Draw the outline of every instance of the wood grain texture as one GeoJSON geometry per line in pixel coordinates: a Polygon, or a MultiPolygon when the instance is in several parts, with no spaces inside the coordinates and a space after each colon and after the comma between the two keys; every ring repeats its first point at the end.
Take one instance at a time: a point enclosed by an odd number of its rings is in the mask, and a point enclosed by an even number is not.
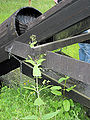
{"type": "Polygon", "coordinates": [[[82,62],[84,61],[76,60],[75,59],[62,55],[56,53],[48,52],[46,58],[46,68],[52,69],[53,70],[59,73],[61,73],[65,75],[70,76],[70,77],[85,83],[85,84],[89,84],[90,86],[90,64],[88,63],[82,62]]]}
{"type": "Polygon", "coordinates": [[[40,42],[42,41],[44,43],[47,38],[49,38],[59,32],[61,32],[61,31],[66,29],[67,28],[68,28],[76,23],[77,23],[84,19],[89,17],[90,15],[90,11],[89,7],[90,5],[90,1],[88,0],[69,0],[67,1],[71,3],[64,3],[62,2],[61,4],[57,5],[56,6],[52,8],[44,14],[39,17],[34,21],[33,22],[28,30],[25,34],[21,35],[22,36],[18,38],[15,40],[20,41],[26,43],[27,43],[31,40],[30,39],[29,37],[33,34],[37,36],[37,41],[40,42]]]}

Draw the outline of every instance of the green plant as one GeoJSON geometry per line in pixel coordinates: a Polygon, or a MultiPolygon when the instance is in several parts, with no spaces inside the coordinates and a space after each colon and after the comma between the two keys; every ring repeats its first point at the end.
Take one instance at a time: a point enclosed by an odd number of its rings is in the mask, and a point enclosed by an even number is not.
{"type": "MultiPolygon", "coordinates": [[[[14,88],[9,88],[5,86],[5,87],[2,88],[0,92],[1,92],[0,97],[0,120],[20,120],[20,118],[30,115],[33,115],[36,111],[35,112],[35,107],[33,103],[34,100],[35,102],[36,97],[35,92],[29,89],[25,89],[21,88],[22,96],[20,93],[20,89],[18,86],[15,90],[15,86],[14,88]]],[[[70,111],[66,112],[68,114],[65,114],[63,107],[63,97],[61,96],[59,97],[52,94],[51,93],[49,89],[45,89],[40,92],[40,98],[42,95],[42,99],[46,102],[45,107],[43,105],[43,114],[46,113],[51,113],[52,111],[56,111],[56,109],[60,109],[60,111],[57,115],[57,116],[56,120],[73,120],[77,120],[77,116],[79,120],[90,120],[86,115],[85,112],[86,112],[83,106],[82,107],[79,103],[75,103],[74,101],[74,105],[71,105],[72,103],[70,102],[70,107],[71,107],[70,111]]],[[[27,6],[28,2],[28,0],[24,1],[20,0],[0,0],[0,23],[1,23],[12,14],[13,14],[13,12],[20,8],[24,6],[27,6]],[[6,11],[7,9],[7,13],[6,11]]],[[[54,0],[36,0],[32,0],[32,6],[37,9],[41,11],[43,13],[45,12],[54,5],[55,5],[53,1],[54,0]]],[[[77,44],[75,45],[74,45],[64,48],[63,51],[64,52],[69,55],[75,58],[79,57],[78,56],[78,50],[79,48],[77,44]]],[[[6,81],[7,79],[8,78],[9,81],[10,79],[12,80],[14,79],[18,81],[19,80],[19,76],[15,75],[15,77],[11,77],[12,71],[10,75],[9,73],[8,76],[8,77],[6,75],[6,81]]],[[[29,80],[32,81],[31,78],[25,78],[24,86],[30,86],[30,84],[28,84],[27,79],[31,79],[29,80]]],[[[18,71],[13,71],[15,73],[19,74],[18,71]]],[[[53,118],[49,120],[55,120],[55,118],[53,118]]],[[[33,81],[31,85],[35,83],[33,81]]],[[[21,77],[24,79],[25,76],[21,77]]]]}
{"type": "MultiPolygon", "coordinates": [[[[36,111],[36,105],[35,107],[34,102],[36,99],[37,98],[33,91],[28,89],[25,89],[22,87],[21,91],[19,87],[17,89],[13,88],[9,88],[5,86],[1,89],[0,100],[0,120],[20,120],[26,116],[37,114],[36,111]],[[21,95],[20,92],[23,93],[21,95]]],[[[86,111],[83,106],[82,106],[78,103],[76,103],[71,100],[69,100],[70,102],[70,110],[67,112],[66,113],[63,107],[63,96],[59,97],[52,94],[51,93],[49,87],[48,89],[44,89],[40,94],[40,98],[45,102],[45,105],[41,106],[41,111],[43,115],[46,114],[54,112],[52,111],[60,110],[58,114],[56,116],[56,120],[73,120],[77,120],[77,118],[81,120],[88,120],[90,119],[86,116],[85,111],[86,111]]],[[[31,84],[29,84],[30,80],[32,82],[30,78],[28,79],[30,79],[29,83],[28,81],[26,81],[26,85],[23,86],[28,86],[31,84]]],[[[49,120],[55,120],[55,117],[54,117],[49,120]]]]}
{"type": "MultiPolygon", "coordinates": [[[[71,90],[75,87],[77,86],[75,85],[69,88],[66,88],[66,82],[69,78],[68,76],[60,78],[58,81],[58,83],[60,83],[64,81],[65,81],[64,86],[64,88],[63,88],[60,86],[52,86],[52,87],[50,85],[46,87],[40,88],[39,89],[38,79],[41,78],[41,68],[42,70],[41,66],[43,61],[44,61],[46,60],[41,57],[40,56],[38,60],[37,57],[33,59],[32,58],[31,56],[28,56],[29,59],[26,59],[25,62],[27,62],[33,65],[33,77],[35,78],[36,84],[35,86],[29,87],[24,87],[24,88],[32,90],[35,92],[36,92],[37,96],[36,100],[34,101],[34,105],[37,106],[38,109],[36,109],[39,114],[40,115],[34,115],[23,118],[24,119],[36,119],[40,120],[38,119],[42,120],[45,119],[49,119],[55,116],[55,120],[56,119],[56,115],[61,111],[58,109],[58,106],[56,102],[55,104],[56,112],[52,112],[47,114],[42,115],[41,108],[40,110],[41,106],[45,105],[45,104],[41,98],[40,97],[40,92],[45,89],[49,87],[51,87],[50,89],[51,89],[51,93],[53,93],[53,94],[58,96],[62,96],[62,91],[64,96],[65,96],[65,92],[65,91],[69,92],[71,90]]],[[[63,110],[64,112],[65,110],[65,116],[69,116],[70,115],[66,112],[70,111],[70,107],[73,105],[69,103],[71,102],[72,103],[74,102],[70,99],[71,100],[66,99],[66,97],[64,97],[62,104],[63,110]]],[[[30,35],[31,42],[29,42],[31,48],[32,48],[37,44],[36,37],[37,36],[33,35],[31,37],[30,35]]],[[[44,79],[43,84],[45,84],[46,80],[45,81],[44,79]]]]}
{"type": "MultiPolygon", "coordinates": [[[[71,90],[75,87],[77,86],[75,85],[69,88],[66,88],[66,80],[67,80],[71,77],[65,76],[67,77],[63,77],[58,80],[58,83],[60,83],[64,81],[65,81],[64,86],[64,88],[63,88],[60,86],[54,86],[50,88],[52,93],[55,95],[60,96],[62,96],[62,91],[64,96],[65,96],[65,92],[65,91],[69,92],[71,90]]],[[[67,98],[66,100],[66,97],[64,97],[63,103],[63,107],[66,112],[68,112],[70,109],[70,102],[67,98]]]]}
{"type": "MultiPolygon", "coordinates": [[[[37,113],[38,112],[39,113],[38,117],[37,115],[28,116],[22,119],[39,119],[37,120],[41,119],[39,120],[45,120],[49,119],[53,117],[59,113],[59,110],[55,112],[53,112],[46,114],[42,115],[40,107],[44,105],[45,105],[45,104],[41,98],[40,97],[40,92],[45,89],[51,86],[51,85],[46,86],[48,87],[44,87],[40,89],[39,88],[38,79],[41,78],[41,67],[40,67],[43,61],[44,61],[46,60],[41,57],[38,58],[40,59],[34,59],[33,61],[32,57],[28,56],[29,58],[30,59],[26,59],[25,62],[27,62],[33,65],[33,78],[34,76],[36,83],[35,81],[36,85],[35,86],[29,87],[24,87],[24,88],[32,90],[36,92],[37,96],[36,100],[34,101],[34,105],[38,107],[37,113]]],[[[34,45],[38,42],[36,41],[36,37],[37,36],[33,35],[31,37],[30,35],[31,42],[29,42],[31,48],[35,46],[34,45]]],[[[45,80],[44,79],[43,84],[45,84],[45,80]]]]}

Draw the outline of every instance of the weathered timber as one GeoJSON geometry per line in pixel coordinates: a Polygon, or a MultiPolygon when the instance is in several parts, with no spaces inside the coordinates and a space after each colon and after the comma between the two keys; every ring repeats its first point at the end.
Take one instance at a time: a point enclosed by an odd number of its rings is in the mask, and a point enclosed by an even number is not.
{"type": "Polygon", "coordinates": [[[21,43],[23,42],[14,41],[6,47],[5,50],[6,51],[11,54],[13,54],[20,57],[25,59],[26,57],[27,59],[28,55],[30,55],[35,54],[33,49],[32,47],[31,49],[29,44],[21,43]]]}
{"type": "Polygon", "coordinates": [[[1,24],[0,25],[0,75],[1,75],[5,74],[14,69],[20,66],[18,65],[20,64],[16,63],[18,62],[12,59],[9,60],[8,54],[9,53],[5,52],[5,48],[9,42],[10,42],[14,39],[21,35],[21,34],[25,33],[28,27],[28,22],[30,25],[30,21],[31,22],[39,16],[42,15],[40,14],[42,13],[37,10],[31,7],[26,7],[22,8],[18,10],[14,13],[6,20],[1,24]]]}
{"type": "MultiPolygon", "coordinates": [[[[66,29],[73,26],[73,25],[77,24],[77,27],[74,27],[73,33],[75,34],[78,34],[77,30],[79,33],[84,30],[88,28],[90,28],[90,21],[89,23],[90,17],[90,8],[89,10],[90,1],[88,0],[66,0],[62,2],[60,2],[62,3],[55,6],[45,13],[32,22],[29,23],[29,27],[27,31],[28,32],[26,32],[17,38],[16,37],[16,41],[25,42],[23,43],[28,43],[30,40],[30,35],[35,34],[37,37],[37,41],[41,43],[39,44],[45,43],[53,40],[47,39],[59,32],[61,32],[66,29]],[[77,29],[78,27],[78,31],[77,29]]],[[[2,62],[8,58],[8,54],[4,51],[5,46],[7,46],[7,45],[11,39],[14,39],[14,36],[10,37],[10,35],[4,35],[6,39],[0,40],[2,44],[1,43],[0,50],[0,62],[2,62]],[[3,40],[5,40],[4,42],[3,40]]],[[[14,27],[9,27],[11,28],[8,28],[9,33],[12,33],[9,31],[13,30],[12,31],[15,29],[9,29],[14,27]]],[[[18,32],[18,26],[17,28],[17,32],[16,33],[20,34],[20,29],[18,32]]],[[[13,26],[13,22],[11,22],[10,26],[13,26]]],[[[19,25],[21,25],[22,21],[21,20],[19,25]]],[[[14,21],[12,19],[8,21],[14,21]]],[[[72,32],[69,29],[70,33],[72,32]]],[[[20,11],[19,13],[21,14],[20,11]]],[[[39,14],[38,17],[40,14],[39,12],[39,14]]],[[[17,24],[17,19],[16,22],[17,24]]],[[[11,18],[13,18],[12,16],[11,18]]],[[[9,20],[5,20],[7,21],[9,20]]]]}
{"type": "Polygon", "coordinates": [[[65,75],[69,76],[75,79],[85,83],[85,84],[89,84],[90,86],[90,64],[88,63],[82,62],[84,61],[76,60],[74,59],[66,56],[55,53],[49,52],[47,52],[46,59],[46,65],[44,64],[46,68],[51,69],[56,72],[61,73],[65,75]]]}
{"type": "MultiPolygon", "coordinates": [[[[46,53],[46,51],[51,51],[56,50],[56,49],[65,47],[73,44],[85,41],[89,39],[90,37],[90,33],[86,33],[88,34],[83,34],[72,37],[67,38],[58,40],[59,41],[56,41],[45,44],[40,45],[33,48],[34,51],[33,52],[35,51],[36,53],[37,55],[37,53],[40,54],[46,53]]],[[[35,53],[33,53],[33,54],[34,54],[35,53]]]]}
{"type": "Polygon", "coordinates": [[[41,14],[42,13],[37,10],[31,7],[25,7],[23,8],[22,8],[18,10],[14,13],[6,20],[1,24],[0,25],[0,63],[8,59],[8,55],[5,51],[5,47],[8,43],[9,42],[21,35],[21,34],[25,33],[25,32],[28,28],[28,22],[30,25],[30,21],[31,22],[36,18],[41,15],[41,14]]]}
{"type": "MultiPolygon", "coordinates": [[[[90,108],[90,85],[85,84],[81,82],[71,79],[68,81],[67,79],[66,87],[70,87],[71,86],[76,85],[76,87],[74,89],[69,92],[66,91],[65,94],[67,97],[71,98],[75,101],[78,102],[83,105],[89,108],[90,108]]],[[[58,81],[60,78],[62,76],[50,70],[46,71],[43,71],[42,74],[42,81],[45,80],[50,80],[50,84],[57,85],[58,85],[62,86],[63,88],[64,84],[65,83],[61,83],[59,84],[58,81]]],[[[34,77],[32,75],[33,67],[32,66],[28,64],[23,62],[22,66],[23,70],[22,68],[23,75],[24,74],[30,77],[34,77]]],[[[40,81],[41,83],[41,80],[40,81]]]]}
{"type": "MultiPolygon", "coordinates": [[[[33,34],[35,34],[37,37],[37,42],[41,44],[46,42],[45,40],[50,37],[55,35],[57,33],[61,32],[66,29],[70,27],[71,27],[71,29],[73,28],[70,26],[77,24],[79,24],[75,27],[74,27],[73,31],[73,35],[78,34],[83,31],[89,28],[90,28],[90,1],[88,0],[65,0],[61,2],[62,3],[55,6],[45,13],[39,17],[38,16],[37,20],[33,21],[33,22],[27,32],[16,39],[17,41],[21,41],[25,43],[28,43],[30,41],[29,37],[33,34]]],[[[72,30],[68,30],[70,31],[68,32],[72,32],[72,30]]],[[[65,35],[64,36],[65,38],[65,35]]]]}
{"type": "Polygon", "coordinates": [[[18,41],[14,41],[5,48],[6,51],[18,56],[25,59],[28,55],[35,56],[39,54],[43,54],[47,52],[47,51],[51,51],[55,50],[59,48],[66,47],[66,46],[74,44],[80,42],[88,40],[90,37],[90,33],[85,33],[87,34],[83,34],[72,37],[67,38],[52,42],[36,46],[37,47],[30,48],[29,44],[26,44],[18,41]]]}
{"type": "MultiPolygon", "coordinates": [[[[49,51],[46,57],[46,63],[45,61],[46,66],[45,67],[49,68],[57,72],[59,72],[63,74],[67,75],[77,80],[81,81],[85,83],[90,84],[90,64],[88,63],[84,63],[86,62],[76,60],[72,58],[54,53],[51,53],[49,51]]],[[[65,39],[63,39],[60,41],[55,41],[51,43],[44,44],[39,46],[33,47],[35,48],[29,48],[31,47],[27,44],[16,41],[15,40],[12,44],[8,44],[10,45],[6,47],[6,51],[10,53],[25,59],[26,57],[27,59],[28,55],[32,56],[36,56],[42,53],[46,53],[49,50],[55,50],[55,48],[64,47],[68,45],[70,45],[77,42],[78,41],[80,42],[84,40],[88,40],[88,39],[90,35],[88,32],[87,34],[83,34],[69,38],[65,39]]]]}
{"type": "Polygon", "coordinates": [[[76,24],[75,24],[64,30],[63,30],[60,32],[54,35],[54,40],[57,40],[69,37],[71,37],[78,34],[82,34],[83,32],[84,31],[89,29],[90,27],[90,17],[87,18],[81,21],[76,24]]]}

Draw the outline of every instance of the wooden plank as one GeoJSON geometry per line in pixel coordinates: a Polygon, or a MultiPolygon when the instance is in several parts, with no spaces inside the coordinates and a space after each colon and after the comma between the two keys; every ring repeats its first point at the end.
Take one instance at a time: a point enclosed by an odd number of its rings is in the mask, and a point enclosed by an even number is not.
{"type": "Polygon", "coordinates": [[[66,56],[55,53],[49,52],[47,52],[46,61],[46,66],[45,64],[46,68],[47,68],[51,69],[59,73],[61,73],[65,75],[69,76],[77,80],[84,82],[85,84],[89,84],[90,86],[90,63],[86,63],[82,61],[77,60],[72,58],[70,58],[66,56]]]}
{"type": "Polygon", "coordinates": [[[6,20],[0,25],[0,63],[8,59],[7,55],[5,51],[5,47],[8,43],[9,45],[9,42],[16,38],[25,32],[28,26],[27,24],[37,17],[41,15],[41,13],[37,10],[31,7],[25,7],[21,8],[14,13],[6,20]],[[23,19],[24,22],[26,18],[26,17],[23,16],[26,16],[28,17],[27,23],[22,23],[22,20],[23,19]],[[23,17],[20,19],[20,17],[21,13],[23,17]],[[33,15],[32,13],[33,11],[33,15]],[[3,50],[3,54],[2,52],[3,50]]]}
{"type": "Polygon", "coordinates": [[[73,3],[77,1],[78,0],[63,0],[65,1],[61,1],[60,4],[58,4],[54,6],[43,14],[43,15],[39,17],[35,20],[33,21],[35,22],[30,23],[30,25],[28,29],[29,29],[39,24],[41,23],[39,22],[42,22],[48,18],[53,15],[58,11],[62,10],[64,7],[68,6],[73,3]]]}
{"type": "MultiPolygon", "coordinates": [[[[82,83],[77,81],[75,82],[74,80],[74,83],[72,79],[71,82],[71,86],[76,84],[77,85],[74,89],[69,92],[66,92],[65,95],[70,98],[71,98],[75,101],[78,102],[83,105],[89,108],[90,108],[90,91],[89,93],[90,89],[90,86],[88,85],[86,85],[82,83]]],[[[41,82],[44,80],[50,80],[50,84],[57,85],[59,85],[63,87],[65,85],[62,83],[58,84],[57,80],[60,79],[60,76],[55,73],[50,70],[51,71],[43,72],[42,73],[42,79],[40,79],[40,83],[41,82]]],[[[33,67],[32,66],[28,64],[23,62],[22,66],[23,70],[22,68],[23,75],[24,74],[30,77],[34,77],[32,75],[33,67]]],[[[66,86],[69,87],[70,81],[69,84],[67,80],[66,86]]]]}
{"type": "MultiPolygon", "coordinates": [[[[73,78],[88,84],[90,84],[90,73],[89,75],[90,69],[90,64],[88,63],[84,63],[86,62],[76,60],[72,58],[71,58],[61,55],[54,53],[52,53],[48,52],[46,59],[46,67],[54,70],[57,72],[59,72],[66,75],[71,76],[73,78]],[[60,65],[59,66],[59,67],[56,66],[60,65]]],[[[40,49],[37,49],[37,47],[33,48],[29,48],[31,47],[27,44],[16,41],[13,41],[15,42],[6,47],[6,51],[7,51],[13,54],[25,59],[26,57],[27,59],[28,55],[33,56],[43,53],[43,46],[42,49],[38,47],[40,49]]],[[[50,47],[45,46],[44,50],[46,51],[44,51],[45,53],[48,49],[50,47]],[[46,47],[47,49],[45,49],[46,47]]],[[[79,35],[80,39],[82,37],[80,36],[84,36],[83,35],[79,35]]],[[[85,37],[85,35],[90,35],[90,34],[84,34],[85,37]]],[[[51,48],[52,49],[54,49],[53,45],[51,48]]],[[[52,45],[51,43],[50,45],[52,45]]]]}
{"type": "MultiPolygon", "coordinates": [[[[58,7],[58,10],[54,11],[54,13],[51,11],[49,15],[49,17],[47,11],[45,15],[46,16],[42,15],[38,18],[37,17],[37,21],[41,19],[41,21],[37,24],[30,28],[25,34],[21,35],[22,36],[16,39],[17,41],[21,41],[27,43],[30,41],[30,37],[33,33],[34,34],[37,36],[37,41],[39,42],[44,40],[48,38],[65,29],[76,23],[81,21],[82,20],[88,17],[90,17],[90,11],[89,7],[90,5],[90,1],[88,0],[67,0],[72,3],[70,5],[66,4],[65,7],[64,5],[62,10],[61,7],[62,9],[62,4],[60,4],[57,6],[55,7],[58,7]]],[[[52,9],[54,9],[53,7],[52,9]]]]}
{"type": "Polygon", "coordinates": [[[46,53],[46,51],[51,51],[56,50],[56,49],[65,47],[69,45],[70,45],[84,41],[88,40],[90,37],[90,33],[86,33],[88,34],[83,34],[72,37],[67,38],[56,41],[45,44],[40,45],[33,48],[33,49],[39,53],[40,54],[46,53]]]}
{"type": "Polygon", "coordinates": [[[84,18],[86,19],[82,20],[79,22],[73,25],[68,28],[65,29],[58,33],[54,35],[54,41],[61,39],[68,38],[66,37],[71,37],[76,35],[81,34],[84,32],[82,31],[88,30],[90,27],[90,17],[87,18],[84,18]]]}
{"type": "Polygon", "coordinates": [[[6,47],[5,50],[9,53],[11,53],[25,59],[26,57],[27,59],[28,55],[35,55],[34,50],[33,48],[30,48],[29,44],[22,43],[22,42],[15,41],[13,42],[6,47]]]}
{"type": "Polygon", "coordinates": [[[48,43],[34,47],[35,48],[30,48],[29,44],[22,43],[17,41],[15,41],[8,45],[5,49],[7,52],[11,52],[13,54],[23,58],[26,58],[28,55],[35,56],[38,54],[42,54],[47,52],[48,51],[52,51],[57,49],[60,48],[70,45],[80,42],[87,40],[90,38],[90,33],[85,33],[87,34],[83,34],[76,36],[60,40],[49,43],[48,43]]]}
{"type": "MultiPolygon", "coordinates": [[[[30,28],[27,32],[16,39],[18,41],[28,43],[30,40],[30,35],[35,34],[37,36],[37,40],[38,42],[41,41],[46,42],[46,39],[58,32],[63,30],[68,27],[69,27],[74,24],[81,21],[82,20],[84,20],[85,23],[84,17],[85,18],[89,17],[90,13],[89,4],[90,6],[90,1],[86,0],[87,1],[81,0],[68,0],[68,2],[65,0],[65,2],[60,3],[62,4],[57,5],[48,11],[43,15],[45,15],[45,19],[42,14],[42,16],[36,20],[38,21],[37,23],[39,24],[34,24],[36,25],[30,27],[30,28]],[[69,12],[70,11],[71,11],[73,12],[69,12]],[[42,18],[43,18],[42,20],[41,18],[42,18]],[[40,22],[40,18],[41,20],[40,22]],[[50,36],[49,34],[50,32],[50,36]],[[73,11],[72,10],[73,8],[73,11]]],[[[9,37],[11,36],[7,36],[6,35],[5,40],[5,42],[3,38],[4,43],[3,41],[3,43],[0,47],[0,51],[1,51],[4,51],[6,45],[9,44],[9,37]]],[[[1,55],[0,62],[1,62],[7,59],[8,59],[7,54],[4,52],[3,53],[3,54],[0,52],[0,57],[1,55]]],[[[16,35],[12,35],[14,36],[10,38],[11,40],[15,38],[16,35]]],[[[82,28],[82,26],[77,27],[80,28],[82,28]]],[[[86,29],[86,26],[85,27],[86,29]]],[[[2,40],[1,41],[2,43],[2,40]]]]}
{"type": "Polygon", "coordinates": [[[8,59],[8,56],[6,52],[5,51],[5,47],[7,44],[7,43],[11,41],[18,36],[15,31],[16,31],[14,23],[15,19],[15,14],[16,12],[12,15],[0,25],[0,63],[8,59]]]}

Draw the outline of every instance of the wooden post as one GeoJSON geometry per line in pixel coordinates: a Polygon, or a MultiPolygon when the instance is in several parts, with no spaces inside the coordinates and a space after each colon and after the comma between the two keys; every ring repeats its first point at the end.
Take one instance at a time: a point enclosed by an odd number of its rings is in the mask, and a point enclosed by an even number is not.
{"type": "Polygon", "coordinates": [[[31,0],[29,0],[29,7],[31,4],[31,0]]]}

